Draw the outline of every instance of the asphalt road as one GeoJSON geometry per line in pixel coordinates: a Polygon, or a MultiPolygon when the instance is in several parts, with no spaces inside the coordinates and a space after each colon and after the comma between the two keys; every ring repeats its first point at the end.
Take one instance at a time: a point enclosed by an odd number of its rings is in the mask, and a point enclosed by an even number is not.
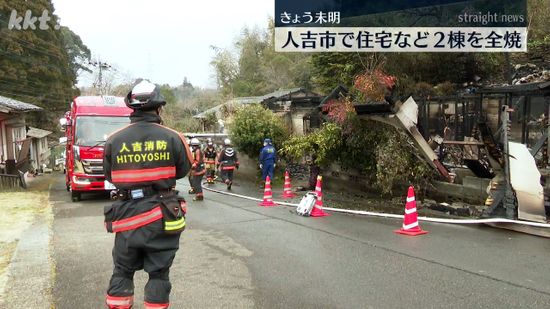
{"type": "MultiPolygon", "coordinates": [[[[398,220],[369,218],[335,214],[324,218],[307,218],[294,215],[288,207],[263,208],[250,201],[207,192],[205,202],[189,202],[188,227],[182,236],[182,244],[171,273],[173,287],[171,299],[172,308],[465,308],[550,308],[550,243],[547,239],[486,227],[470,227],[429,224],[421,225],[431,233],[417,237],[405,237],[391,232],[402,224],[398,220]]],[[[111,252],[113,235],[105,233],[103,226],[102,207],[109,201],[97,196],[79,203],[71,203],[61,181],[52,188],[51,197],[54,207],[53,255],[56,267],[54,294],[55,307],[60,309],[87,308],[103,308],[104,294],[111,272],[111,252]]],[[[141,272],[136,278],[136,308],[142,308],[142,289],[147,277],[141,272]]],[[[178,188],[187,192],[187,179],[178,188]]]]}

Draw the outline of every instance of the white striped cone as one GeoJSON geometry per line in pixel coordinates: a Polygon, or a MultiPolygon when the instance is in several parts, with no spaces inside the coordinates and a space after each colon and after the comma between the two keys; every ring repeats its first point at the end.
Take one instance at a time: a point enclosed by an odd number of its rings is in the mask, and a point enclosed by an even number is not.
{"type": "Polygon", "coordinates": [[[275,206],[278,205],[273,202],[273,197],[271,187],[270,177],[268,176],[267,176],[265,184],[263,201],[258,205],[263,206],[275,206]]]}
{"type": "Polygon", "coordinates": [[[393,232],[397,233],[412,236],[420,235],[428,233],[428,232],[421,229],[418,222],[416,203],[415,197],[414,190],[413,186],[409,186],[408,193],[406,201],[404,218],[401,230],[396,230],[393,232]]]}
{"type": "Polygon", "coordinates": [[[322,188],[322,176],[318,176],[317,178],[317,182],[315,192],[317,196],[317,199],[315,204],[311,212],[310,216],[313,217],[320,217],[329,216],[329,214],[324,212],[323,209],[322,188]]]}
{"type": "Polygon", "coordinates": [[[295,195],[292,191],[290,176],[288,171],[286,171],[285,174],[285,180],[284,185],[282,198],[291,198],[295,197],[295,195]]]}

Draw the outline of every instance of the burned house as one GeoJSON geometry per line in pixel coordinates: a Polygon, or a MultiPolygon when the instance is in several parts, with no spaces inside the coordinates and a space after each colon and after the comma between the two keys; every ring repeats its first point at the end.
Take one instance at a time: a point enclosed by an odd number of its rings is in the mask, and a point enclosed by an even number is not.
{"type": "Polygon", "coordinates": [[[500,128],[502,107],[506,105],[510,108],[509,141],[525,144],[532,149],[539,165],[548,166],[548,157],[546,151],[541,151],[548,143],[548,119],[550,104],[550,81],[542,82],[504,86],[488,87],[480,89],[471,94],[459,94],[455,96],[424,98],[416,99],[419,107],[418,126],[421,133],[427,140],[439,136],[447,141],[463,141],[476,135],[477,130],[486,126],[487,130],[493,134],[497,135],[500,128]]]}
{"type": "Polygon", "coordinates": [[[232,121],[232,114],[238,107],[249,104],[261,104],[283,118],[292,133],[299,135],[308,134],[312,129],[320,127],[320,119],[318,111],[318,107],[322,97],[318,94],[302,88],[296,88],[292,89],[282,89],[260,96],[234,98],[222,104],[209,109],[192,117],[201,121],[203,131],[213,131],[221,133],[227,133],[227,127],[232,121]],[[216,125],[211,122],[215,119],[216,125]]]}
{"type": "Polygon", "coordinates": [[[251,104],[258,104],[262,102],[263,97],[259,96],[254,97],[240,97],[231,99],[224,103],[213,107],[202,112],[192,117],[201,122],[201,128],[203,132],[208,132],[227,133],[227,127],[232,121],[232,113],[238,108],[244,105],[251,104]]]}
{"type": "Polygon", "coordinates": [[[261,104],[265,106],[277,114],[283,117],[288,126],[295,135],[304,135],[319,127],[321,122],[318,107],[322,99],[321,95],[303,88],[295,88],[293,89],[281,89],[262,96],[261,104]]]}

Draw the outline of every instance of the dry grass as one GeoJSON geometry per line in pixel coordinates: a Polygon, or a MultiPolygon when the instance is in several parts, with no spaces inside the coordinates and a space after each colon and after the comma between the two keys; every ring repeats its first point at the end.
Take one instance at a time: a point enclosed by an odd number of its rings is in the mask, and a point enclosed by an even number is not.
{"type": "Polygon", "coordinates": [[[50,210],[49,197],[49,181],[39,182],[27,191],[0,192],[0,210],[2,214],[0,217],[0,291],[2,286],[2,281],[6,281],[6,271],[15,251],[17,244],[23,233],[34,221],[37,215],[43,214],[50,210]]]}

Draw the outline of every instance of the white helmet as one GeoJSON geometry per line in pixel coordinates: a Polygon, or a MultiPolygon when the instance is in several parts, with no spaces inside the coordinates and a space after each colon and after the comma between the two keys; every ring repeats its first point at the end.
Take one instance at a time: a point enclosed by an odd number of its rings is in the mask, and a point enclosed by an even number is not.
{"type": "Polygon", "coordinates": [[[125,104],[130,108],[136,110],[153,110],[158,108],[166,104],[166,101],[160,92],[160,87],[146,80],[143,80],[136,84],[133,88],[127,95],[125,98],[125,104]]]}
{"type": "Polygon", "coordinates": [[[190,141],[190,145],[195,146],[199,146],[200,144],[200,140],[199,142],[198,138],[192,138],[190,141]]]}
{"type": "Polygon", "coordinates": [[[231,140],[229,138],[225,138],[227,139],[224,139],[224,145],[228,146],[231,145],[231,140]]]}

